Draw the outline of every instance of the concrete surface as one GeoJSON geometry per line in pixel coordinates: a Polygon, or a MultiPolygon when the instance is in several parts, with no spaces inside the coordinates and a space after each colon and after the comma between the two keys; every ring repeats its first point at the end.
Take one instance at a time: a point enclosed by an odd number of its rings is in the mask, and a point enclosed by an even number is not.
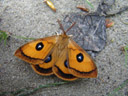
{"type": "MultiPolygon", "coordinates": [[[[101,52],[99,54],[95,59],[98,69],[98,78],[94,79],[80,79],[68,84],[65,84],[60,86],[45,88],[38,91],[30,96],[128,96],[128,81],[126,84],[125,82],[128,78],[128,63],[125,67],[125,55],[120,51],[120,47],[128,44],[128,25],[122,23],[120,19],[128,18],[128,11],[123,12],[123,13],[109,18],[115,22],[115,25],[107,30],[107,43],[105,49],[101,52]],[[120,84],[124,87],[114,92],[115,88],[119,88],[120,84]]],[[[0,0],[0,17],[2,20],[0,23],[0,29],[11,33],[14,35],[21,36],[38,38],[52,35],[56,32],[61,32],[58,25],[57,20],[58,19],[62,20],[64,15],[73,12],[80,12],[80,10],[76,9],[76,5],[84,5],[90,8],[86,3],[85,0],[52,0],[58,11],[55,13],[41,0],[0,0]]],[[[0,43],[0,92],[9,91],[15,91],[22,88],[30,87],[35,88],[41,85],[57,82],[63,81],[54,76],[50,76],[46,77],[36,74],[32,69],[29,64],[13,56],[15,50],[23,44],[30,40],[17,39],[10,36],[5,47],[3,43],[0,43]]],[[[114,5],[112,10],[115,11],[124,6],[124,5],[128,5],[128,0],[116,0],[116,4],[114,5]]],[[[94,6],[94,10],[96,9],[100,0],[90,0],[94,6]]],[[[11,95],[6,95],[9,96],[11,95]]]]}

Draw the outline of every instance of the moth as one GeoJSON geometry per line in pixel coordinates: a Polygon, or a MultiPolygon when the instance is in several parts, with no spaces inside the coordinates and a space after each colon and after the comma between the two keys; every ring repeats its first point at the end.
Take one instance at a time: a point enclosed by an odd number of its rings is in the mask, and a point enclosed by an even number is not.
{"type": "Polygon", "coordinates": [[[31,66],[35,72],[41,75],[46,76],[53,74],[54,74],[59,78],[63,80],[70,81],[77,80],[75,79],[82,78],[96,78],[97,76],[97,68],[94,62],[90,56],[77,44],[71,39],[71,36],[66,35],[67,31],[68,31],[76,24],[74,23],[65,31],[60,21],[58,20],[60,27],[63,32],[61,35],[57,35],[43,38],[32,41],[27,43],[16,50],[15,55],[16,56],[21,59],[31,64],[31,66]]]}

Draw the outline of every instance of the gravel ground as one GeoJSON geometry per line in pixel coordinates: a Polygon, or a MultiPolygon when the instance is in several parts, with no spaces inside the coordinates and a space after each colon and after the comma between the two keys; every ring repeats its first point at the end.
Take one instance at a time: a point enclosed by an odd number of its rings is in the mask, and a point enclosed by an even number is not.
{"type": "MultiPolygon", "coordinates": [[[[59,86],[52,87],[41,89],[30,96],[128,96],[128,65],[125,66],[125,56],[121,50],[120,52],[120,48],[128,43],[128,25],[122,23],[120,19],[128,19],[128,10],[118,15],[109,18],[115,22],[115,25],[112,27],[107,29],[107,43],[104,49],[98,55],[95,59],[96,64],[98,68],[98,78],[92,79],[79,79],[75,81],[68,84],[64,84],[59,86]],[[117,89],[120,85],[123,88],[117,89]]],[[[59,0],[61,1],[56,0],[52,0],[52,1],[56,7],[57,11],[56,13],[51,10],[42,0],[0,0],[0,17],[2,20],[0,23],[0,29],[9,32],[14,35],[21,36],[39,38],[52,35],[56,32],[61,32],[58,25],[57,20],[58,19],[62,20],[64,15],[73,12],[81,12],[75,7],[78,5],[83,5],[91,9],[91,11],[95,11],[100,1],[101,0],[89,0],[94,5],[94,9],[92,9],[86,4],[85,0],[59,0]]],[[[63,81],[55,76],[50,76],[46,77],[36,74],[32,69],[29,64],[15,57],[14,53],[16,49],[29,40],[19,39],[10,37],[7,42],[6,47],[3,43],[0,43],[0,92],[9,91],[15,91],[22,88],[30,87],[35,88],[40,85],[44,85],[50,83],[59,82],[63,81]]],[[[111,10],[115,11],[126,5],[128,6],[128,0],[116,0],[116,3],[111,10]]],[[[6,96],[11,96],[10,94],[6,96]]]]}

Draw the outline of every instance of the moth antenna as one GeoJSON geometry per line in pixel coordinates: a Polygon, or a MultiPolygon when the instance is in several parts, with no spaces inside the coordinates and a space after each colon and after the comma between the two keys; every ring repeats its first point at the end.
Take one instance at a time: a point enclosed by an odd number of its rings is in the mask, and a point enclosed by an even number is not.
{"type": "Polygon", "coordinates": [[[58,19],[57,21],[60,26],[60,28],[63,32],[65,35],[66,33],[62,24],[60,20],[58,19]]]}
{"type": "Polygon", "coordinates": [[[75,21],[65,32],[68,32],[76,23],[75,21]]]}
{"type": "Polygon", "coordinates": [[[59,19],[57,20],[60,26],[60,28],[63,32],[65,35],[66,33],[67,32],[77,23],[75,22],[65,31],[63,26],[60,20],[59,19]]]}

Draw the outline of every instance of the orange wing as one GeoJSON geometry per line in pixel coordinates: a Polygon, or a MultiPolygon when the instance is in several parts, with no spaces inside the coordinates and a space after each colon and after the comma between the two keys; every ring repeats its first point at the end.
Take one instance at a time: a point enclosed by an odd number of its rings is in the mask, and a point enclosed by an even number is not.
{"type": "Polygon", "coordinates": [[[48,56],[47,57],[47,58],[44,62],[44,63],[36,65],[31,65],[31,66],[35,72],[41,75],[43,75],[47,76],[53,74],[52,68],[54,63],[55,63],[56,57],[55,59],[52,53],[48,56]]]}
{"type": "Polygon", "coordinates": [[[59,37],[55,36],[50,36],[52,37],[47,37],[42,39],[38,39],[30,42],[22,46],[18,49],[16,50],[15,55],[16,56],[21,59],[29,63],[36,65],[36,64],[40,64],[44,63],[45,59],[46,61],[47,56],[49,56],[52,52],[55,45],[57,41],[57,38],[59,37]]]}
{"type": "Polygon", "coordinates": [[[84,78],[92,78],[97,77],[97,68],[95,64],[89,55],[78,45],[72,40],[70,38],[68,46],[68,54],[69,64],[68,69],[69,67],[69,72],[72,72],[70,73],[77,77],[84,78]]]}
{"type": "MultiPolygon", "coordinates": [[[[69,71],[67,64],[68,66],[68,55],[67,57],[68,53],[67,54],[68,51],[66,47],[61,53],[60,55],[60,59],[59,57],[58,59],[55,64],[54,64],[52,69],[55,75],[59,78],[63,80],[72,81],[77,79],[77,77],[72,75],[69,71]]],[[[55,48],[54,52],[57,51],[55,48]]]]}

